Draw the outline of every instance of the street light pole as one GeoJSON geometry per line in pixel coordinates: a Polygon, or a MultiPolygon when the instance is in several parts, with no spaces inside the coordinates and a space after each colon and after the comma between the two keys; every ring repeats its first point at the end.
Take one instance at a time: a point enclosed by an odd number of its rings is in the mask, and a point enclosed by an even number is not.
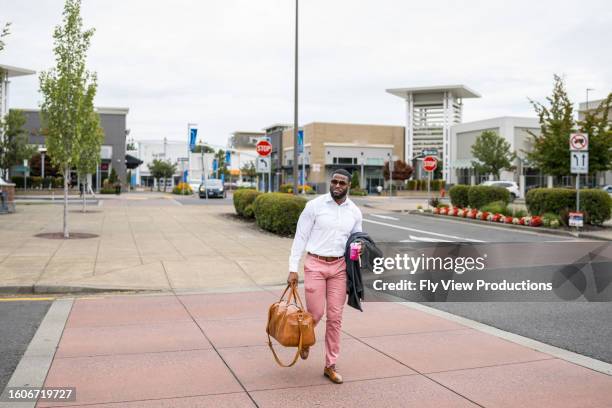
{"type": "Polygon", "coordinates": [[[293,179],[294,183],[293,194],[298,195],[298,9],[298,0],[295,0],[295,50],[294,73],[294,124],[293,129],[294,137],[293,160],[293,179]]]}

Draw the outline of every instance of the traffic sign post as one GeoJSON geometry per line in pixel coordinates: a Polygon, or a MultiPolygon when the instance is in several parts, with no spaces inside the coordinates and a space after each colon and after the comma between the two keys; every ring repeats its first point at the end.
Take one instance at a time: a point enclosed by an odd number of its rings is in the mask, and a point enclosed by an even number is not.
{"type": "Polygon", "coordinates": [[[432,197],[431,196],[431,187],[430,189],[432,175],[435,170],[437,167],[437,158],[433,156],[426,156],[423,160],[423,167],[424,171],[428,172],[428,196],[432,197]]]}
{"type": "Polygon", "coordinates": [[[256,145],[256,151],[259,156],[257,162],[257,171],[265,174],[266,172],[268,175],[268,181],[266,191],[271,191],[271,182],[272,178],[271,173],[271,160],[272,144],[266,139],[261,139],[256,145]]]}
{"type": "Polygon", "coordinates": [[[576,213],[570,213],[570,226],[576,226],[577,229],[583,226],[583,217],[580,211],[580,174],[588,174],[589,164],[588,146],[589,142],[588,135],[583,133],[572,133],[569,138],[570,162],[571,173],[576,175],[576,213]]]}

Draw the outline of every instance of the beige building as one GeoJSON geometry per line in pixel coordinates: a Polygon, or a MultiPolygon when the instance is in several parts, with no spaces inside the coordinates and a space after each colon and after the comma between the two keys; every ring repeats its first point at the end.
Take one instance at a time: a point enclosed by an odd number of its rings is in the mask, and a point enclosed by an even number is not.
{"type": "MultiPolygon", "coordinates": [[[[393,157],[397,160],[404,160],[404,126],[398,126],[350,124],[313,122],[304,126],[304,153],[307,184],[314,185],[318,192],[325,192],[333,170],[343,168],[350,172],[359,171],[361,186],[371,191],[384,184],[383,165],[393,157]]],[[[282,160],[283,182],[289,183],[293,181],[292,169],[293,163],[293,132],[291,128],[283,131],[282,150],[282,160]]],[[[302,160],[299,159],[300,172],[302,168],[302,160]]]]}

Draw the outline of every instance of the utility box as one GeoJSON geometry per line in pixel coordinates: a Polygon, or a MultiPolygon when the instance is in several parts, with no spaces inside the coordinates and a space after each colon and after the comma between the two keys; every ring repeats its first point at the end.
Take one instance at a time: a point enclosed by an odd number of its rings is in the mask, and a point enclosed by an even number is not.
{"type": "Polygon", "coordinates": [[[11,213],[15,211],[15,184],[10,183],[6,183],[3,179],[0,178],[0,213],[11,213]]]}

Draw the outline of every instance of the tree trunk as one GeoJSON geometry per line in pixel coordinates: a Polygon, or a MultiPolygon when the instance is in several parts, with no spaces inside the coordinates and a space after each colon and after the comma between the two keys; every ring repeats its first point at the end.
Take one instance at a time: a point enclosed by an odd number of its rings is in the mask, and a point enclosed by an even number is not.
{"type": "Polygon", "coordinates": [[[87,180],[85,179],[83,183],[83,213],[86,213],[86,203],[87,185],[87,180]]]}
{"type": "Polygon", "coordinates": [[[68,198],[68,187],[70,176],[70,169],[67,165],[64,169],[64,200],[63,223],[63,235],[65,239],[69,239],[69,235],[67,223],[68,198]]]}

